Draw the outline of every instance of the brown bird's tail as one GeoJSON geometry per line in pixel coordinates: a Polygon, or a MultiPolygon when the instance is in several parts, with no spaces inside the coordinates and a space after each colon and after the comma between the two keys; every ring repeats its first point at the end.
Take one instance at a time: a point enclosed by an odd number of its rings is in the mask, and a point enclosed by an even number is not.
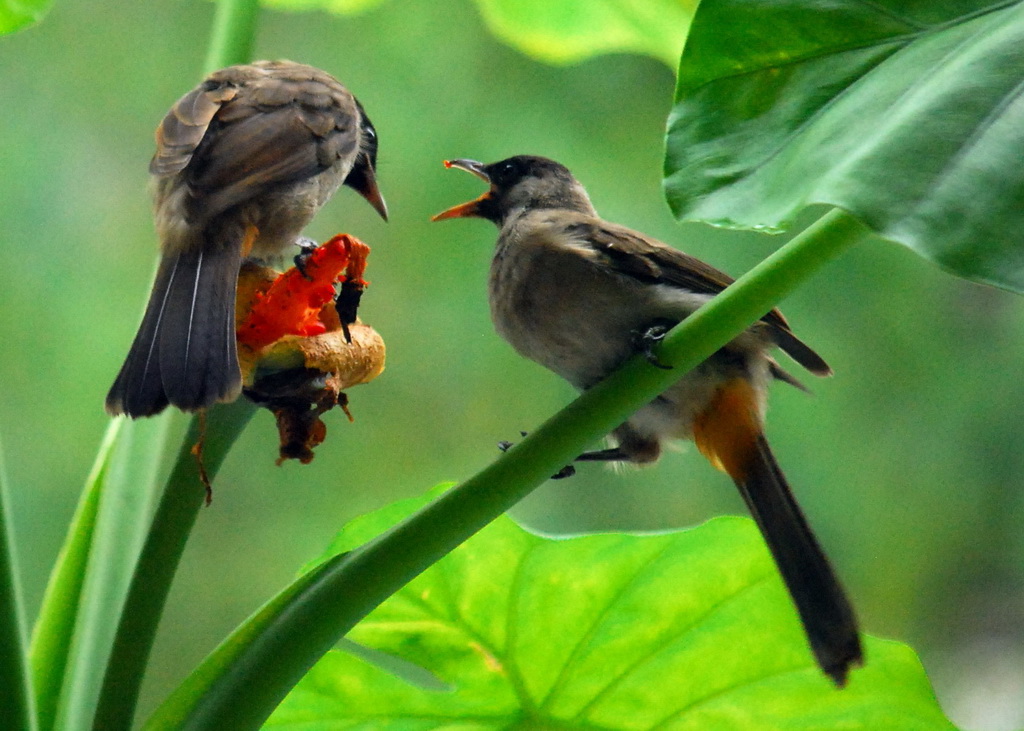
{"type": "Polygon", "coordinates": [[[694,439],[702,453],[715,465],[733,478],[760,529],[792,598],[819,666],[840,687],[844,686],[850,667],[862,663],[862,652],[856,619],[852,607],[831,566],[802,513],[762,433],[753,389],[745,380],[737,379],[722,386],[711,406],[695,421],[694,439]]]}
{"type": "Polygon", "coordinates": [[[125,414],[133,418],[157,414],[170,404],[186,411],[195,411],[219,401],[231,400],[240,393],[241,382],[235,337],[235,295],[241,258],[241,245],[190,247],[176,254],[165,255],[161,262],[143,320],[123,366],[107,396],[105,409],[112,414],[125,414]]]}

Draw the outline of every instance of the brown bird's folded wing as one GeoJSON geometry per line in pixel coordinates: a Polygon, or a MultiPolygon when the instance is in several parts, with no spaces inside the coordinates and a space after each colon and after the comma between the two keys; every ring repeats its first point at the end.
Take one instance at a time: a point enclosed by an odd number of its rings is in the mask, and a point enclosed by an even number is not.
{"type": "Polygon", "coordinates": [[[307,179],[331,167],[340,157],[353,157],[358,140],[358,120],[352,96],[333,80],[298,75],[292,79],[258,75],[236,78],[231,74],[252,74],[251,66],[231,69],[183,97],[167,115],[156,132],[158,148],[150,167],[152,173],[163,176],[182,171],[195,195],[196,214],[209,219],[234,206],[267,193],[279,186],[307,179]]]}
{"type": "Polygon", "coordinates": [[[198,146],[205,136],[214,117],[225,103],[234,98],[238,92],[237,86],[219,86],[207,89],[204,85],[193,90],[181,98],[169,111],[155,132],[157,149],[150,163],[149,170],[152,175],[166,177],[182,171],[190,162],[198,146]]]}
{"type": "MultiPolygon", "coordinates": [[[[698,259],[662,243],[649,238],[631,229],[602,221],[574,222],[575,233],[589,242],[611,267],[620,273],[648,283],[663,283],[701,294],[716,295],[734,281],[730,276],[698,259]]],[[[772,330],[776,343],[790,357],[813,374],[821,376],[831,375],[831,369],[821,357],[794,334],[779,309],[773,309],[761,318],[772,330]]],[[[790,382],[794,381],[790,378],[782,378],[790,382]]]]}

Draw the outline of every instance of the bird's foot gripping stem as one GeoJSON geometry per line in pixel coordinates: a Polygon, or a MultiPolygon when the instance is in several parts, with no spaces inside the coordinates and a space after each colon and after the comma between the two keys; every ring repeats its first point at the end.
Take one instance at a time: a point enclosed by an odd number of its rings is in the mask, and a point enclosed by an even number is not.
{"type": "MultiPolygon", "coordinates": [[[[631,461],[631,456],[619,447],[605,449],[585,452],[576,457],[572,462],[593,461],[611,462],[622,461],[631,461]]],[[[574,464],[567,464],[549,478],[555,480],[568,478],[576,475],[576,468],[574,464]]],[[[502,440],[497,445],[500,451],[506,452],[514,446],[513,442],[502,440]]],[[[527,436],[527,432],[520,432],[523,437],[527,436]]]]}
{"type": "Polygon", "coordinates": [[[672,366],[661,362],[654,351],[655,347],[662,342],[669,331],[676,323],[668,320],[656,322],[642,331],[636,331],[632,333],[634,345],[638,353],[642,355],[651,365],[664,370],[672,370],[672,366]]]}

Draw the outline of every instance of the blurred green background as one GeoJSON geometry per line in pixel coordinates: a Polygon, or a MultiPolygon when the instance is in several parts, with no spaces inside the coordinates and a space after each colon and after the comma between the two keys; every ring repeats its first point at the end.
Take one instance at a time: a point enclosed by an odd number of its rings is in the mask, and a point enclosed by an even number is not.
{"type": "MultiPolygon", "coordinates": [[[[313,464],[275,466],[276,436],[270,414],[259,414],[218,477],[213,505],[202,512],[170,598],[144,691],[146,712],[238,622],[290,579],[353,516],[444,481],[466,478],[496,456],[496,442],[530,429],[572,398],[572,390],[538,366],[520,360],[491,330],[486,307],[486,271],[496,230],[484,221],[428,223],[429,215],[481,193],[479,180],[441,167],[446,156],[494,160],[516,153],[544,154],[567,164],[586,185],[603,216],[650,233],[737,275],[782,243],[776,238],[674,223],[660,190],[663,132],[675,80],[670,69],[652,58],[613,54],[563,68],[539,64],[493,39],[470,0],[392,0],[359,16],[265,12],[256,46],[257,57],[289,58],[327,68],[360,96],[382,137],[379,178],[393,217],[386,225],[351,191],[340,192],[306,233],[322,240],[341,230],[360,236],[373,247],[362,314],[388,341],[388,368],[376,382],[349,391],[355,424],[328,414],[329,436],[313,464]]],[[[1024,302],[1019,297],[955,279],[894,245],[871,240],[847,254],[783,305],[796,330],[828,359],[838,375],[813,385],[813,398],[781,385],[775,389],[768,433],[801,501],[850,589],[868,632],[909,642],[919,651],[947,713],[964,727],[991,730],[1024,727],[1024,554],[1020,425],[1024,399],[1024,302]]],[[[107,419],[101,403],[138,323],[154,264],[155,243],[146,187],[153,128],[173,101],[199,81],[213,6],[192,0],[161,3],[65,0],[37,27],[0,40],[0,343],[0,428],[14,495],[14,518],[29,606],[34,612],[107,419]]],[[[591,465],[572,480],[547,484],[517,510],[517,518],[542,531],[654,529],[695,524],[714,514],[745,512],[733,486],[686,445],[653,469],[617,473],[591,465]]]]}

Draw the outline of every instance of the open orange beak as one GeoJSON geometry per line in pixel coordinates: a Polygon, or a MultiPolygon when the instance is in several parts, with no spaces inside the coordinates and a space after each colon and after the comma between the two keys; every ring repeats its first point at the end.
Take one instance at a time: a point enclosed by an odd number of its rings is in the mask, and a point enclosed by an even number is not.
{"type": "MultiPolygon", "coordinates": [[[[452,207],[432,217],[430,221],[437,221],[447,219],[463,217],[474,217],[479,216],[478,205],[491,196],[492,191],[488,190],[478,198],[452,207]]],[[[485,165],[478,161],[466,159],[457,159],[453,160],[444,160],[445,168],[455,168],[464,170],[473,174],[488,183],[492,182],[485,171],[485,165]]]]}

